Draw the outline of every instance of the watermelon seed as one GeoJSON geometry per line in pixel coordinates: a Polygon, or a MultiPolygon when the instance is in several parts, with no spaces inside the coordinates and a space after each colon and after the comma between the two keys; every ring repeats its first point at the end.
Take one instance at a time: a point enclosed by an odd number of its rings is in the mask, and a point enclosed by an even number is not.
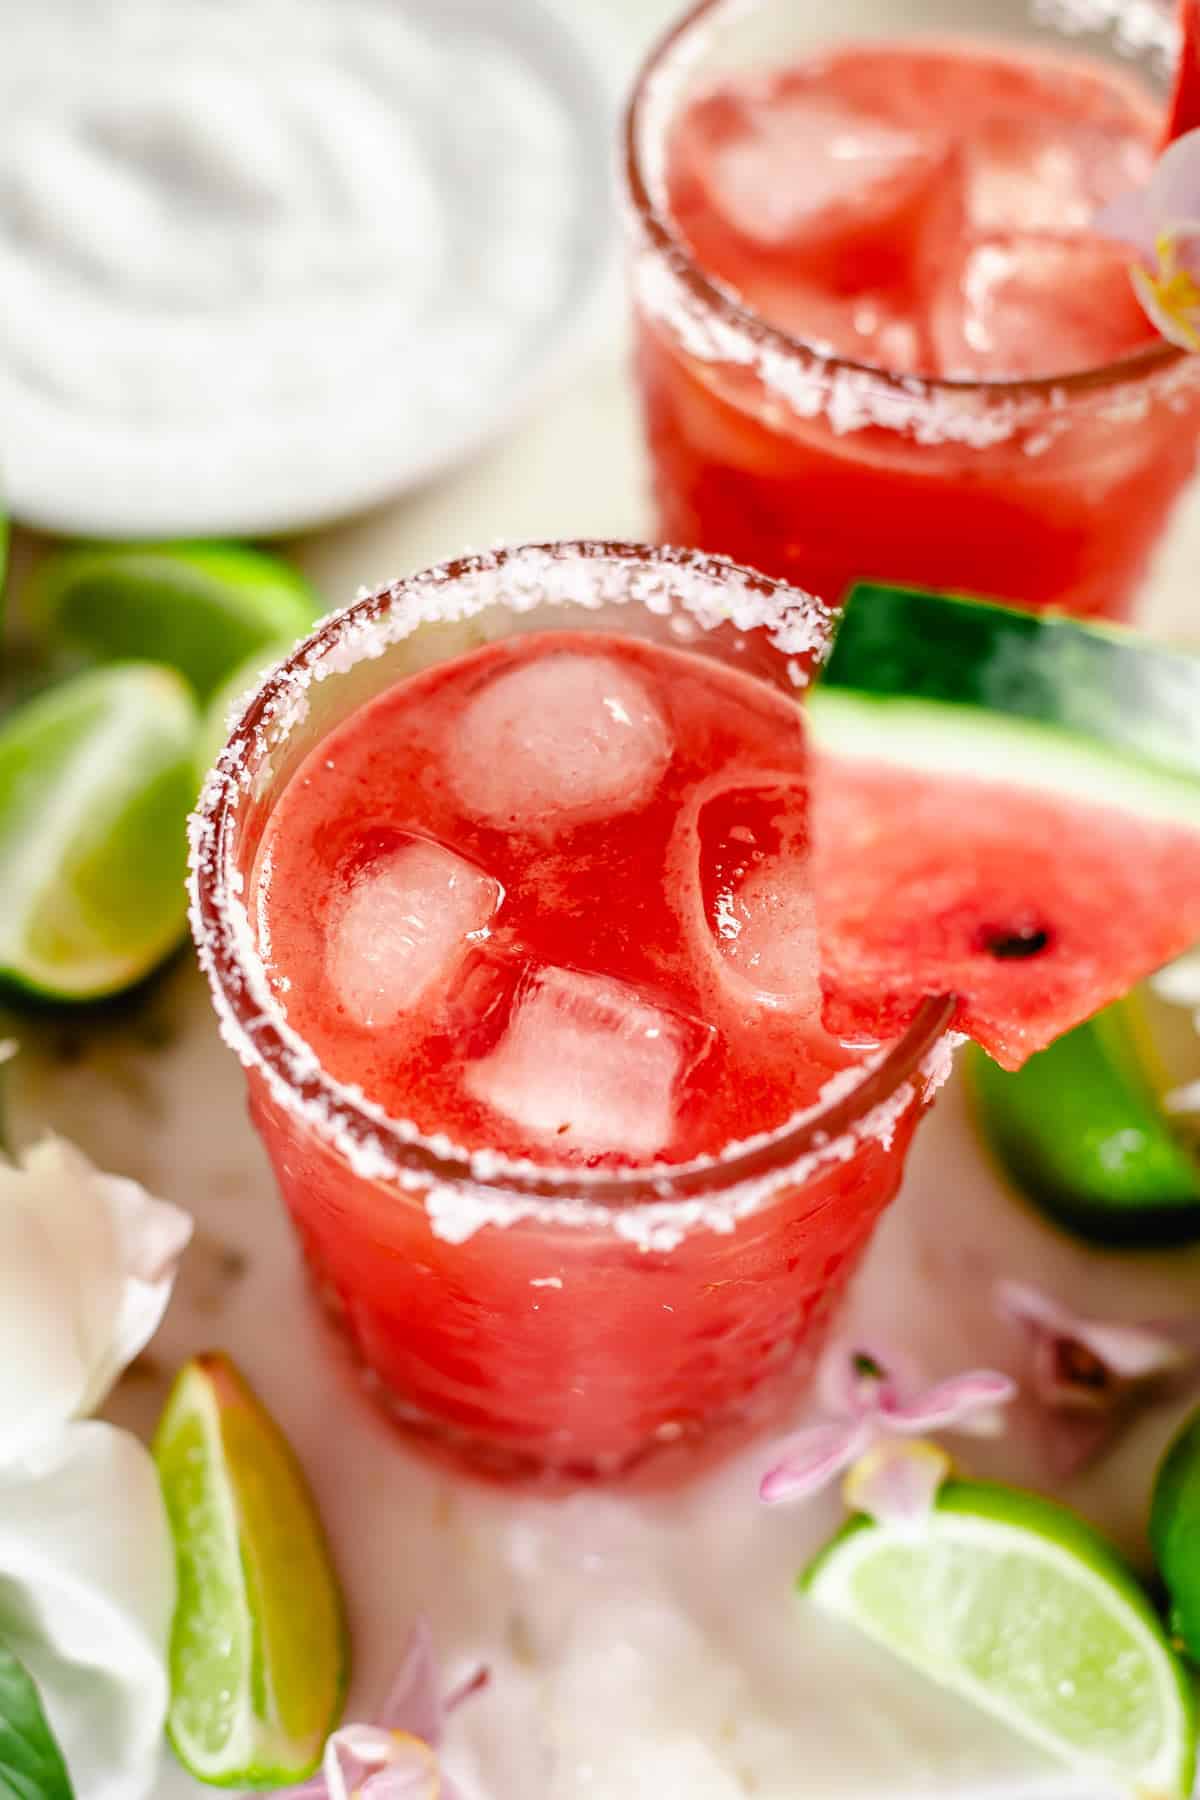
{"type": "Polygon", "coordinates": [[[1038,956],[1051,945],[1051,932],[1041,928],[1024,926],[1014,930],[1005,930],[985,928],[980,932],[976,946],[998,960],[1022,960],[1038,956]]]}

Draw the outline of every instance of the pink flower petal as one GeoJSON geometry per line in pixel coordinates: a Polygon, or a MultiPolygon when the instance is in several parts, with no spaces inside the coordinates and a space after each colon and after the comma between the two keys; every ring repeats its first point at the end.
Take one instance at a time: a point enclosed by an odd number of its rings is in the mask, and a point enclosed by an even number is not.
{"type": "Polygon", "coordinates": [[[963,1374],[937,1384],[904,1405],[887,1404],[883,1409],[883,1418],[891,1430],[913,1435],[921,1435],[942,1430],[968,1428],[975,1415],[990,1414],[1013,1399],[1016,1393],[1016,1385],[1009,1376],[995,1371],[983,1370],[963,1374]]]}
{"type": "Polygon", "coordinates": [[[428,1620],[423,1615],[416,1620],[410,1634],[398,1674],[380,1712],[380,1722],[386,1729],[405,1731],[435,1747],[440,1743],[444,1721],[444,1708],[441,1696],[440,1680],[428,1620]]]}
{"type": "Polygon", "coordinates": [[[340,1728],[327,1739],[323,1760],[323,1777],[328,1800],[353,1800],[369,1772],[387,1765],[393,1754],[393,1740],[390,1733],[377,1727],[359,1724],[350,1724],[340,1728]]]}
{"type": "Polygon", "coordinates": [[[1159,1329],[1143,1326],[1081,1321],[1075,1339],[1117,1375],[1128,1380],[1143,1380],[1179,1369],[1195,1358],[1185,1348],[1174,1342],[1159,1329]]]}
{"type": "Polygon", "coordinates": [[[786,1456],[763,1476],[759,1490],[760,1500],[769,1505],[809,1498],[827,1486],[869,1447],[873,1433],[865,1420],[814,1425],[792,1439],[786,1456]]]}
{"type": "Polygon", "coordinates": [[[1150,190],[1141,188],[1122,195],[1102,209],[1092,221],[1092,227],[1099,235],[1127,244],[1142,254],[1153,259],[1156,233],[1150,190]]]}
{"type": "Polygon", "coordinates": [[[938,1492],[952,1470],[950,1460],[936,1445],[924,1443],[900,1443],[884,1440],[872,1448],[851,1470],[844,1487],[847,1504],[854,1510],[868,1514],[879,1522],[904,1527],[918,1526],[931,1512],[938,1492]]]}
{"type": "Polygon", "coordinates": [[[817,1390],[822,1410],[836,1418],[859,1419],[876,1411],[882,1397],[895,1394],[899,1388],[915,1385],[916,1373],[909,1359],[889,1348],[857,1340],[834,1342],[822,1357],[817,1376],[817,1390]]]}
{"type": "Polygon", "coordinates": [[[1195,222],[1200,220],[1200,130],[1192,130],[1171,143],[1157,162],[1146,193],[1149,212],[1157,231],[1172,227],[1177,221],[1195,227],[1195,222]]]}
{"type": "Polygon", "coordinates": [[[1073,1335],[1079,1321],[1056,1301],[1033,1285],[1000,1279],[995,1283],[994,1296],[997,1310],[1001,1316],[1019,1324],[1041,1327],[1045,1331],[1060,1335],[1073,1335]]]}
{"type": "Polygon", "coordinates": [[[1071,1389],[1070,1370],[1059,1366],[1072,1346],[1078,1346],[1102,1366],[1097,1375],[1109,1374],[1122,1380],[1138,1381],[1180,1370],[1200,1355],[1200,1335],[1192,1321],[1143,1324],[1113,1323],[1074,1315],[1053,1298],[1027,1285],[1000,1281],[996,1286],[996,1300],[1001,1313],[1030,1331],[1036,1346],[1044,1346],[1048,1362],[1037,1372],[1047,1393],[1071,1389]]]}
{"type": "Polygon", "coordinates": [[[1024,1328],[1028,1339],[1030,1405],[1025,1409],[1052,1475],[1069,1476],[1095,1460],[1123,1430],[1140,1406],[1167,1398],[1193,1381],[1200,1357],[1200,1322],[1190,1319],[1129,1325],[1072,1316],[1063,1305],[1036,1290],[1019,1284],[999,1283],[995,1294],[1001,1311],[1024,1328]]]}

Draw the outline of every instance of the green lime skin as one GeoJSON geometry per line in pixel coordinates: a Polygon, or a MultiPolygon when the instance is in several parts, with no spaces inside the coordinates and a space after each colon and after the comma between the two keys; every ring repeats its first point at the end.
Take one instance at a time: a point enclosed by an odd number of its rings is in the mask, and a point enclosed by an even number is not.
{"type": "Polygon", "coordinates": [[[1200,1663],[1200,1409],[1192,1414],[1170,1446],[1157,1473],[1152,1496],[1149,1533],[1156,1562],[1170,1599],[1170,1624],[1174,1636],[1192,1661],[1200,1663]]]}
{"type": "Polygon", "coordinates": [[[1173,1132],[1139,1057],[1137,1002],[1133,997],[1113,1004],[1035,1055],[1016,1073],[1005,1072],[975,1046],[969,1046],[964,1068],[979,1130],[1005,1172],[1038,1209],[1064,1230],[1091,1242],[1117,1248],[1166,1247],[1200,1240],[1200,1165],[1173,1132]]]}
{"type": "Polygon", "coordinates": [[[349,1642],[342,1596],[328,1543],[303,1471],[279,1427],[229,1358],[214,1352],[190,1359],[176,1380],[155,1437],[154,1454],[176,1550],[178,1594],[170,1648],[171,1694],[167,1733],[181,1762],[198,1780],[220,1787],[273,1788],[305,1779],[318,1764],[327,1737],[340,1718],[349,1672],[349,1642]]]}
{"type": "Polygon", "coordinates": [[[1193,1790],[1196,1754],[1196,1698],[1190,1675],[1175,1653],[1148,1596],[1132,1571],[1108,1542],[1071,1511],[1049,1500],[998,1484],[951,1480],[941,1489],[928,1525],[918,1531],[888,1529],[861,1515],[851,1520],[800,1575],[797,1585],[826,1609],[849,1621],[936,1682],[964,1696],[1077,1767],[1109,1772],[1115,1785],[1164,1800],[1181,1800],[1193,1790]]]}
{"type": "Polygon", "coordinates": [[[0,982],[51,1001],[82,1002],[101,999],[138,984],[178,946],[186,928],[186,820],[196,792],[194,761],[198,716],[190,690],[173,669],[132,662],[93,670],[53,687],[6,715],[0,727],[0,982]]]}
{"type": "Polygon", "coordinates": [[[88,663],[144,658],[176,668],[204,703],[232,672],[256,653],[282,640],[290,644],[305,635],[324,608],[318,595],[296,569],[278,557],[241,546],[210,541],[69,546],[50,555],[33,574],[22,593],[22,609],[38,638],[67,648],[88,663]]]}
{"type": "Polygon", "coordinates": [[[1003,605],[981,599],[865,582],[852,589],[819,683],[824,688],[843,688],[868,697],[956,704],[1055,728],[1133,758],[1187,775],[1200,776],[1200,659],[1121,627],[1003,605]]]}

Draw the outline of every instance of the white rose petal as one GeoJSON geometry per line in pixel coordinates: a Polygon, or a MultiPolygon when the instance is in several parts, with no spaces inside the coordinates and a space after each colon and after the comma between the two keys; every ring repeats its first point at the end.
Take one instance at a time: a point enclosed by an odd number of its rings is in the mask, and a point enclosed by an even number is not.
{"type": "Polygon", "coordinates": [[[191,1220],[181,1210],[151,1197],[134,1182],[103,1175],[78,1151],[59,1139],[46,1139],[26,1153],[19,1167],[0,1163],[0,1447],[0,1468],[53,1439],[67,1422],[95,1410],[118,1376],[154,1333],[169,1300],[176,1264],[191,1234],[191,1220]]]}
{"type": "Polygon", "coordinates": [[[166,1657],[175,1593],[174,1552],[154,1466],[145,1448],[130,1435],[98,1421],[68,1426],[21,1469],[0,1470],[0,1635],[22,1659],[36,1682],[80,1800],[143,1800],[151,1793],[159,1760],[168,1696],[166,1657]]]}
{"type": "Polygon", "coordinates": [[[53,1429],[72,1416],[85,1382],[83,1362],[72,1320],[73,1287],[67,1273],[55,1261],[42,1223],[22,1204],[11,1201],[8,1182],[21,1179],[0,1167],[0,1280],[4,1286],[0,1306],[0,1466],[7,1464],[46,1437],[48,1419],[53,1429]]]}

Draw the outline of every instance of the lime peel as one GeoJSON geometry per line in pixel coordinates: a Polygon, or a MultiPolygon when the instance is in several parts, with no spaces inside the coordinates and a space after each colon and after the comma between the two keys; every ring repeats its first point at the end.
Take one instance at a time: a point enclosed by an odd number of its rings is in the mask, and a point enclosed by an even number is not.
{"type": "Polygon", "coordinates": [[[176,1544],[180,1593],[171,1644],[172,1698],[167,1732],[182,1764],[202,1781],[223,1786],[279,1786],[311,1775],[340,1713],[349,1669],[344,1607],[322,1528],[300,1467],[282,1434],[228,1358],[208,1354],[189,1361],[178,1377],[156,1435],[155,1456],[176,1544]]]}
{"type": "Polygon", "coordinates": [[[1175,1638],[1193,1662],[1200,1661],[1200,1410],[1192,1413],[1168,1448],[1156,1476],[1152,1500],[1149,1533],[1157,1564],[1170,1598],[1170,1622],[1175,1638]]]}
{"type": "Polygon", "coordinates": [[[77,544],[57,551],[40,564],[22,593],[22,609],[40,636],[67,644],[92,661],[110,662],[136,656],[158,660],[182,672],[201,700],[206,700],[239,664],[278,640],[291,644],[305,635],[324,608],[321,598],[295,568],[278,557],[240,544],[208,540],[117,544],[77,544]]]}
{"type": "Polygon", "coordinates": [[[919,1534],[857,1517],[823,1550],[800,1578],[800,1585],[820,1608],[846,1620],[936,1682],[997,1717],[1026,1739],[1085,1773],[1145,1795],[1181,1800],[1190,1793],[1195,1770],[1196,1722],[1192,1687],[1137,1579],[1103,1539],[1067,1510],[1033,1495],[992,1484],[949,1481],[919,1534]]]}
{"type": "Polygon", "coordinates": [[[97,999],[140,981],[177,945],[186,927],[186,817],[195,797],[194,746],[198,715],[188,688],[172,670],[154,664],[132,663],[98,669],[63,683],[17,709],[0,726],[0,977],[54,999],[97,999]]]}

